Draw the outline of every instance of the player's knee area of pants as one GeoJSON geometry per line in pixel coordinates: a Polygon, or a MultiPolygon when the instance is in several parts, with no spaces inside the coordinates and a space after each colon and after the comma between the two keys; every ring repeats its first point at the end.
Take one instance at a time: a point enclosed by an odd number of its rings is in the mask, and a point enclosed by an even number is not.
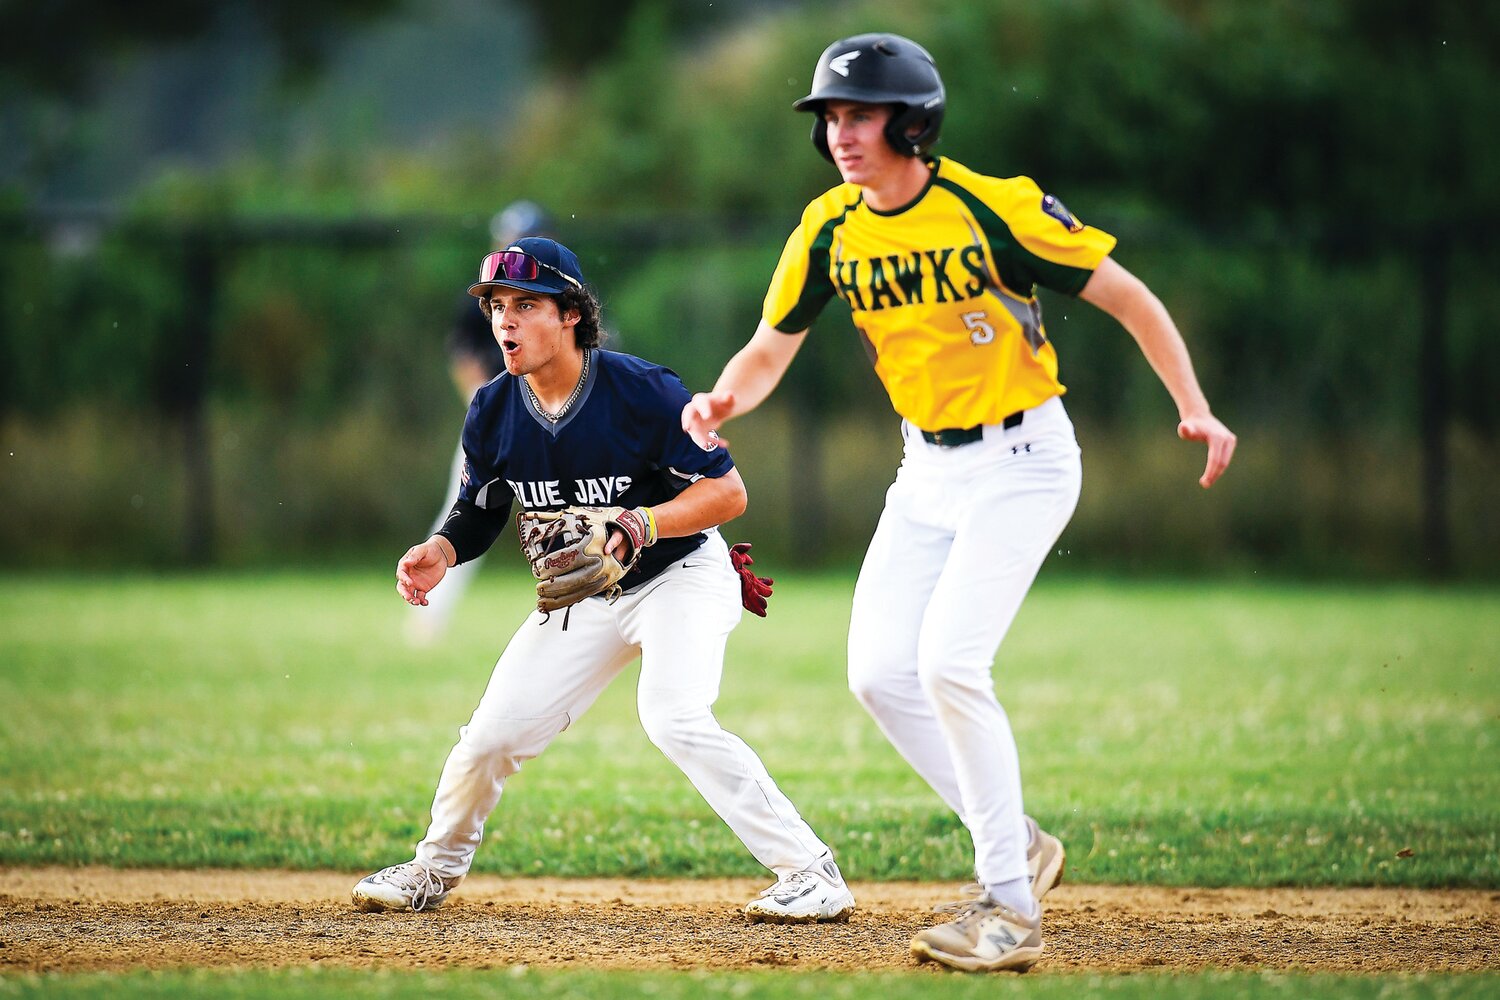
{"type": "Polygon", "coordinates": [[[528,718],[490,718],[479,724],[471,723],[461,729],[459,747],[470,755],[481,758],[507,758],[526,759],[537,756],[558,733],[565,729],[569,721],[566,712],[547,716],[528,718]]]}
{"type": "Polygon", "coordinates": [[[893,641],[872,641],[868,636],[857,638],[851,635],[848,645],[848,682],[850,691],[863,703],[879,699],[888,692],[907,690],[916,665],[916,650],[913,644],[893,637],[893,641]]]}
{"type": "Polygon", "coordinates": [[[885,694],[893,687],[883,675],[853,668],[852,663],[848,678],[849,690],[860,703],[868,705],[880,702],[885,694]]]}
{"type": "Polygon", "coordinates": [[[689,749],[699,743],[705,734],[716,734],[720,729],[708,706],[694,703],[663,704],[640,702],[638,708],[641,724],[651,742],[660,749],[669,753],[676,749],[689,749]]]}
{"type": "Polygon", "coordinates": [[[915,667],[914,657],[883,657],[877,660],[851,661],[848,676],[849,690],[862,705],[872,709],[888,703],[908,700],[913,696],[915,667]]]}
{"type": "Polygon", "coordinates": [[[918,681],[928,700],[935,704],[951,704],[966,703],[976,696],[993,696],[993,680],[987,663],[982,666],[956,664],[953,659],[933,658],[919,658],[917,670],[918,681]]]}

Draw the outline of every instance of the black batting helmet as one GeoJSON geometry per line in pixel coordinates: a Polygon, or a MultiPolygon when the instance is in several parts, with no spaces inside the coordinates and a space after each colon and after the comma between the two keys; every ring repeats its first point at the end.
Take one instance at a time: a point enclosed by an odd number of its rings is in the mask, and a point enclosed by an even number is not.
{"type": "Polygon", "coordinates": [[[824,157],[832,160],[823,113],[825,102],[833,99],[897,106],[883,132],[891,148],[906,156],[921,156],[937,141],[945,108],[945,90],[932,56],[922,46],[900,35],[872,32],[835,41],[823,52],[816,67],[810,94],[794,103],[793,110],[814,112],[816,119],[812,129],[812,142],[824,157]],[[914,126],[922,126],[914,135],[906,134],[914,126]]]}

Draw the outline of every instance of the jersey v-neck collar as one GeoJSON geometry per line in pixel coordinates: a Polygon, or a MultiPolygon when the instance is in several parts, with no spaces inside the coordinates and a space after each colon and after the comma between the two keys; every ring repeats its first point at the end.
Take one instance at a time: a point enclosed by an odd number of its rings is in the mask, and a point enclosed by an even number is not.
{"type": "Polygon", "coordinates": [[[861,198],[864,205],[872,214],[883,217],[890,217],[899,215],[909,210],[918,204],[932,188],[937,179],[940,167],[940,158],[928,158],[930,167],[926,181],[921,189],[909,202],[890,210],[880,210],[873,207],[861,192],[861,198]]]}
{"type": "MultiPolygon", "coordinates": [[[[555,423],[544,416],[533,402],[532,397],[524,385],[520,386],[520,396],[524,408],[534,421],[555,438],[561,430],[573,421],[583,408],[590,395],[598,376],[599,360],[597,349],[586,349],[589,363],[589,370],[576,400],[563,418],[555,423]]],[[[525,376],[517,376],[519,380],[525,376]]]]}

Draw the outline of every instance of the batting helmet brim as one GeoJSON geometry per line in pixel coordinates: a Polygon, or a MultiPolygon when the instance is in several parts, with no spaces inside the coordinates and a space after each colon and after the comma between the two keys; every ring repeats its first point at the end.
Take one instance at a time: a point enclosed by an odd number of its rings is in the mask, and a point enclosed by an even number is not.
{"type": "Polygon", "coordinates": [[[873,104],[893,104],[908,105],[911,99],[911,94],[880,91],[872,91],[866,88],[844,87],[830,87],[808,95],[794,102],[792,106],[793,110],[821,113],[827,101],[842,100],[858,103],[873,104]]]}

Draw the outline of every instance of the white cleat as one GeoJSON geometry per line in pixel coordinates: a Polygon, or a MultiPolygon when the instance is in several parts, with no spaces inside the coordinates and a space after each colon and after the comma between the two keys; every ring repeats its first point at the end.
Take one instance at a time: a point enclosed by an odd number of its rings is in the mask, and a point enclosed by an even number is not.
{"type": "Polygon", "coordinates": [[[1040,909],[1035,917],[1029,918],[1008,907],[984,896],[968,903],[956,919],[921,932],[913,938],[909,949],[919,962],[933,961],[967,972],[998,971],[1026,972],[1040,959],[1044,950],[1040,929],[1040,909]]]}
{"type": "Polygon", "coordinates": [[[855,900],[832,858],[824,858],[809,868],[782,876],[745,907],[744,912],[750,922],[785,923],[802,923],[846,921],[855,908],[855,900]]]}
{"type": "Polygon", "coordinates": [[[360,911],[403,910],[418,911],[436,909],[459,883],[463,877],[445,878],[422,862],[415,860],[386,868],[363,879],[353,888],[352,897],[354,905],[360,911]]]}

